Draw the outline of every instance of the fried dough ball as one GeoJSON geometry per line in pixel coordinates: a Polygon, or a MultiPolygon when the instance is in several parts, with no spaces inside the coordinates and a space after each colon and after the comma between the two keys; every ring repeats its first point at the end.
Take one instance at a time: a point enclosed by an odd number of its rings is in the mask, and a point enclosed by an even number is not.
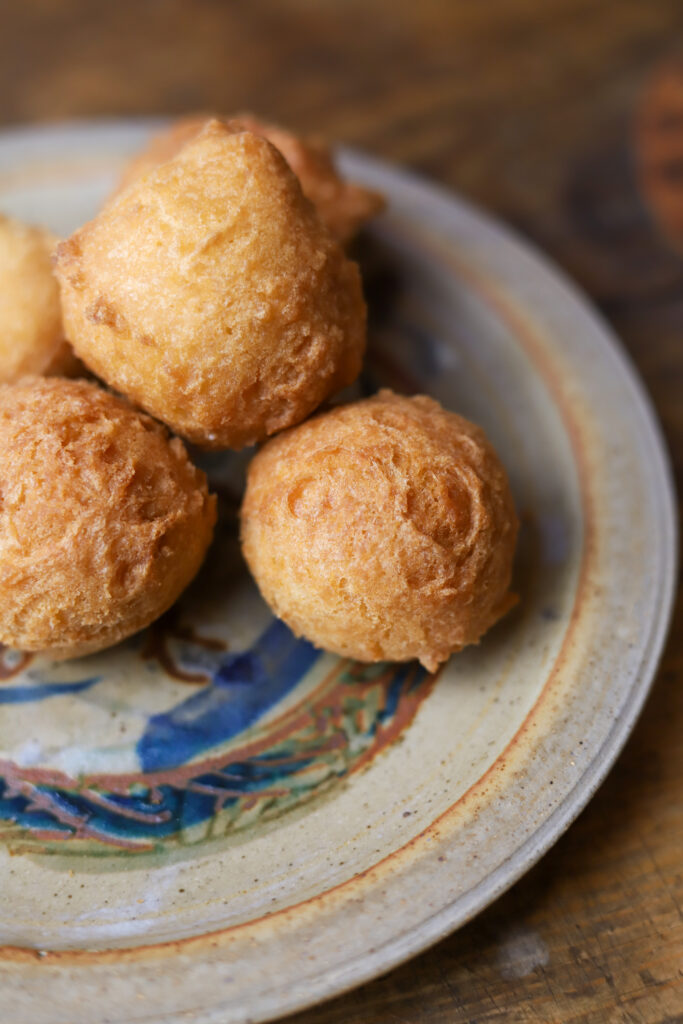
{"type": "Polygon", "coordinates": [[[425,396],[406,398],[385,390],[372,398],[326,412],[268,442],[251,462],[242,512],[242,541],[245,558],[267,603],[293,630],[323,648],[364,662],[418,660],[432,672],[455,651],[475,642],[516,602],[509,589],[518,524],[505,471],[481,429],[425,396]]]}
{"type": "Polygon", "coordinates": [[[359,373],[365,344],[365,310],[359,272],[320,222],[281,155],[269,142],[251,132],[235,133],[212,121],[178,156],[136,182],[98,216],[58,248],[57,268],[67,334],[81,358],[102,379],[196,444],[208,448],[240,448],[304,419],[325,398],[353,381],[359,373]]]}
{"type": "MultiPolygon", "coordinates": [[[[284,128],[261,121],[252,114],[244,113],[231,118],[220,119],[231,130],[237,132],[250,131],[267,139],[278,149],[298,178],[304,195],[314,204],[321,220],[342,244],[348,243],[363,225],[384,208],[385,202],[381,194],[342,179],[337,172],[329,146],[315,138],[301,139],[284,128]]],[[[117,191],[124,189],[143,174],[176,156],[187,142],[194,138],[210,119],[207,115],[195,115],[177,120],[166,129],[153,137],[145,149],[128,164],[119,183],[117,191]]]]}
{"type": "Polygon", "coordinates": [[[46,230],[26,224],[0,214],[0,383],[12,382],[27,374],[70,374],[77,371],[79,365],[65,339],[62,323],[58,285],[52,270],[51,255],[58,240],[46,230]]]}
{"type": "Polygon", "coordinates": [[[85,381],[30,377],[0,388],[0,643],[20,649],[45,652],[57,658],[81,656],[108,647],[148,625],[174,602],[200,567],[212,535],[216,500],[208,494],[205,476],[190,463],[181,440],[169,440],[163,427],[117,398],[85,381]]]}

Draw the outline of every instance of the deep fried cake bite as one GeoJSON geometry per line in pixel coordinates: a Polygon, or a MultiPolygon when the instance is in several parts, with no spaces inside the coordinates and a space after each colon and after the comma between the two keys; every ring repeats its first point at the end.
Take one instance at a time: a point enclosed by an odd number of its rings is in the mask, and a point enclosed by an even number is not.
{"type": "Polygon", "coordinates": [[[51,256],[58,240],[44,229],[28,225],[0,214],[0,383],[12,382],[27,374],[70,374],[77,371],[79,364],[65,339],[62,323],[58,285],[52,270],[51,256]]]}
{"type": "Polygon", "coordinates": [[[430,672],[462,647],[476,642],[515,603],[509,589],[518,524],[505,471],[481,429],[424,396],[405,398],[383,390],[377,396],[324,413],[268,442],[251,461],[242,511],[242,541],[244,556],[267,603],[293,630],[320,647],[362,661],[419,659],[430,672]]]}
{"type": "Polygon", "coordinates": [[[197,572],[210,542],[215,518],[215,499],[208,494],[205,476],[190,463],[181,440],[169,440],[163,427],[129,407],[127,403],[85,381],[32,377],[0,388],[0,643],[20,649],[46,652],[57,658],[80,656],[109,646],[147,626],[173,603],[197,572]]]}
{"type": "MultiPolygon", "coordinates": [[[[283,128],[260,120],[251,114],[246,113],[222,120],[229,129],[237,132],[250,131],[267,139],[278,149],[298,178],[304,195],[314,204],[321,220],[342,244],[347,244],[364,224],[384,208],[384,199],[380,194],[356,184],[345,181],[336,170],[330,148],[322,141],[312,138],[300,138],[283,128]]],[[[185,144],[196,136],[210,118],[205,115],[195,115],[178,120],[152,138],[146,148],[127,165],[117,190],[125,189],[142,174],[177,155],[185,144]]]]}
{"type": "Polygon", "coordinates": [[[365,344],[365,307],[358,270],[324,228],[280,153],[266,140],[250,132],[236,133],[213,121],[173,159],[137,181],[59,248],[56,271],[61,285],[65,328],[79,356],[98,376],[191,441],[206,448],[240,448],[304,419],[325,398],[353,381],[359,372],[365,344]]]}

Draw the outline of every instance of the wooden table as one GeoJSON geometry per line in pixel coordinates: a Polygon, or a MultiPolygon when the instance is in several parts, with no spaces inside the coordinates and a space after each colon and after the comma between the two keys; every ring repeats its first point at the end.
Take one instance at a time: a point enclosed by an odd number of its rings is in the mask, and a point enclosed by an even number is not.
{"type": "MultiPolygon", "coordinates": [[[[683,469],[683,245],[675,213],[683,208],[683,105],[682,71],[665,69],[683,32],[683,4],[678,0],[304,0],[254,0],[248,3],[178,0],[21,0],[1,5],[0,123],[70,117],[251,108],[301,130],[317,130],[423,172],[517,225],[577,279],[614,325],[651,392],[667,435],[679,484],[683,469]],[[639,186],[634,125],[643,93],[658,81],[639,143],[646,187],[639,186]]],[[[473,923],[417,959],[350,994],[292,1019],[292,1024],[475,1022],[615,1022],[671,1024],[683,1018],[683,621],[681,602],[653,694],[626,749],[604,786],[569,832],[530,874],[473,923]]]]}

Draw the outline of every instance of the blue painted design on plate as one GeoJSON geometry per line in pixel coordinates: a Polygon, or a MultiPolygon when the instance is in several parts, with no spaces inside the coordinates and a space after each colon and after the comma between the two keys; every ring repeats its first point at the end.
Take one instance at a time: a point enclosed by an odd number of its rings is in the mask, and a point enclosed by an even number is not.
{"type": "Polygon", "coordinates": [[[228,656],[218,667],[211,684],[165,713],[151,717],[136,749],[144,772],[158,771],[186,763],[199,754],[243,732],[292,690],[321,655],[308,641],[296,638],[280,620],[274,620],[249,650],[228,656]]]}
{"type": "Polygon", "coordinates": [[[80,693],[100,682],[100,677],[96,676],[78,682],[70,683],[51,683],[16,686],[0,686],[0,705],[4,704],[23,703],[39,701],[47,698],[80,693]]]}

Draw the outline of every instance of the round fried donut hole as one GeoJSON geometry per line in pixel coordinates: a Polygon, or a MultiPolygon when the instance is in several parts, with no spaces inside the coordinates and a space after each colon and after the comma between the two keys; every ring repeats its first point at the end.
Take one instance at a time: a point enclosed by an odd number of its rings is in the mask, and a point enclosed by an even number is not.
{"type": "Polygon", "coordinates": [[[27,374],[52,375],[71,375],[77,372],[80,366],[65,338],[62,322],[58,285],[52,269],[51,256],[58,240],[46,230],[0,215],[0,383],[10,383],[27,374]]]}
{"type": "Polygon", "coordinates": [[[425,396],[407,398],[382,390],[376,397],[333,409],[269,441],[251,461],[242,511],[241,531],[244,556],[267,603],[297,633],[321,648],[365,662],[419,660],[430,672],[464,646],[475,643],[516,602],[509,589],[518,525],[506,473],[481,429],[425,396]]]}
{"type": "Polygon", "coordinates": [[[268,141],[250,132],[235,133],[213,120],[173,158],[137,180],[95,218],[58,247],[56,271],[60,284],[66,332],[78,355],[96,375],[191,442],[206,448],[241,448],[303,420],[324,400],[357,378],[365,346],[366,312],[358,269],[324,228],[283,157],[268,141]]]}
{"type": "Polygon", "coordinates": [[[0,643],[17,649],[45,652],[56,658],[74,657],[101,650],[139,631],[167,610],[197,573],[210,542],[215,518],[215,499],[208,494],[205,476],[191,464],[179,439],[170,440],[164,428],[119,399],[85,381],[34,377],[0,387],[0,643]]]}

